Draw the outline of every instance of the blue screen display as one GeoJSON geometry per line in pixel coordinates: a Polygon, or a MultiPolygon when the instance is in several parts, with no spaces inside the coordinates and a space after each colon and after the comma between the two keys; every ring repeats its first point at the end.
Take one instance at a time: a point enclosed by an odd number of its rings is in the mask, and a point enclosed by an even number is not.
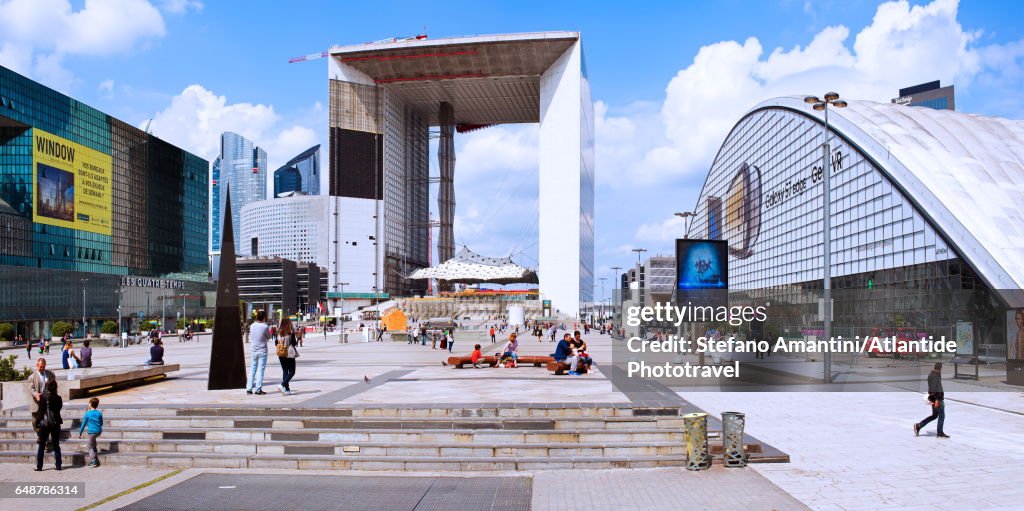
{"type": "Polygon", "coordinates": [[[676,289],[728,289],[728,249],[727,242],[715,240],[683,240],[677,240],[676,248],[677,274],[676,289]]]}

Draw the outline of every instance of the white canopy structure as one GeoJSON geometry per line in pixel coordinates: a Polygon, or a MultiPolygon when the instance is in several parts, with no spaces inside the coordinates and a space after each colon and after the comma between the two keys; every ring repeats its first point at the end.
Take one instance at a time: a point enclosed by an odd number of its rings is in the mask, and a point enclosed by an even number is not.
{"type": "Polygon", "coordinates": [[[518,265],[509,258],[498,258],[482,256],[471,251],[467,247],[463,247],[453,258],[439,265],[414,271],[408,278],[413,279],[436,279],[454,283],[488,283],[501,284],[524,283],[538,283],[538,277],[534,270],[518,265]]]}

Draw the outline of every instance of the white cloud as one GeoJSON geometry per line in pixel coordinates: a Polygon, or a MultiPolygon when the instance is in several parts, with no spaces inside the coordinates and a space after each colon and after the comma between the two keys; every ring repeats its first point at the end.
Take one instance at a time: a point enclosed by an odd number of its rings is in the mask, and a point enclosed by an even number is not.
{"type": "Polygon", "coordinates": [[[663,244],[684,236],[684,231],[686,226],[683,218],[674,215],[658,223],[649,223],[641,224],[637,229],[634,238],[637,242],[646,243],[656,243],[663,244]]]}
{"type": "Polygon", "coordinates": [[[538,125],[509,125],[489,127],[476,132],[456,135],[457,151],[456,172],[460,180],[466,178],[474,180],[479,178],[494,179],[502,172],[509,171],[517,173],[531,171],[535,173],[538,166],[538,125]]]}
{"type": "Polygon", "coordinates": [[[806,47],[776,48],[766,57],[760,41],[752,36],[743,42],[725,41],[702,47],[691,65],[681,71],[669,82],[662,111],[669,146],[676,148],[683,158],[674,171],[681,176],[703,175],[729,130],[745,111],[764,99],[785,95],[818,94],[837,88],[844,97],[886,102],[900,87],[935,79],[956,84],[962,90],[968,87],[984,65],[975,33],[965,31],[957,21],[957,0],[935,0],[932,4],[911,7],[906,1],[889,2],[879,6],[871,24],[856,35],[851,49],[848,45],[850,30],[844,26],[827,27],[817,34],[806,47]]]}
{"type": "Polygon", "coordinates": [[[270,105],[246,103],[229,103],[226,96],[219,96],[200,85],[187,86],[180,94],[173,97],[165,109],[155,114],[150,128],[152,133],[211,161],[219,152],[220,133],[231,131],[246,137],[267,151],[270,169],[275,169],[281,164],[302,151],[316,144],[318,138],[315,131],[305,126],[285,123],[270,105]]]}
{"type": "Polygon", "coordinates": [[[64,57],[69,55],[98,56],[131,52],[151,40],[165,36],[164,21],[158,10],[146,0],[86,0],[82,9],[74,10],[69,0],[0,0],[0,63],[22,73],[44,81],[53,87],[67,91],[75,78],[63,66],[64,57]]]}
{"type": "Polygon", "coordinates": [[[201,1],[195,0],[162,0],[160,4],[163,11],[175,14],[182,14],[186,13],[190,10],[197,11],[203,11],[204,5],[201,1]]]}
{"type": "Polygon", "coordinates": [[[99,83],[97,88],[106,100],[112,99],[114,94],[114,88],[115,82],[111,79],[105,79],[99,83]]]}

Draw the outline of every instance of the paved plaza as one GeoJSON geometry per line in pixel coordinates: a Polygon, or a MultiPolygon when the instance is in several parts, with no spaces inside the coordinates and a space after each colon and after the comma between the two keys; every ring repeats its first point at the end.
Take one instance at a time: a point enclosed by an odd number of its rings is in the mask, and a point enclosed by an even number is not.
{"type": "MultiPolygon", "coordinates": [[[[225,497],[239,509],[281,509],[280,497],[301,487],[309,508],[329,508],[343,494],[359,497],[339,502],[336,509],[374,509],[373,503],[392,509],[462,509],[634,509],[638,510],[719,509],[1017,509],[1024,498],[1024,474],[1019,470],[1024,451],[1024,395],[1015,391],[992,391],[991,385],[948,382],[947,441],[934,438],[934,425],[915,438],[910,425],[928,414],[920,394],[910,385],[892,378],[871,383],[890,389],[886,392],[711,392],[681,389],[677,397],[714,415],[730,409],[747,413],[746,432],[790,455],[790,463],[753,464],[744,469],[726,469],[717,465],[705,472],[690,472],[678,467],[622,469],[566,469],[471,472],[362,472],[335,470],[161,468],[108,466],[33,473],[29,464],[0,463],[0,481],[86,482],[85,498],[47,500],[46,509],[74,510],[128,491],[92,509],[187,509],[218,508],[225,497]],[[246,498],[230,500],[231,491],[246,498]]],[[[210,405],[257,409],[289,409],[392,405],[527,403],[628,403],[635,397],[613,388],[600,369],[587,377],[553,376],[543,368],[489,369],[455,369],[441,365],[450,353],[404,342],[340,343],[338,335],[310,335],[302,348],[291,397],[275,392],[281,371],[273,356],[268,364],[264,396],[248,395],[242,390],[206,391],[210,337],[189,343],[167,340],[165,361],[181,364],[181,370],[165,381],[100,395],[103,406],[149,408],[210,405]]],[[[102,367],[137,365],[147,357],[147,346],[95,349],[95,365],[102,367]]],[[[611,356],[612,339],[594,333],[586,338],[597,364],[611,356]]],[[[546,355],[553,351],[553,343],[523,335],[522,354],[546,355]]],[[[467,354],[483,333],[460,332],[453,354],[467,354]]],[[[65,404],[69,411],[86,406],[79,398],[65,404]]],[[[2,499],[4,508],[26,504],[19,499],[2,499]]],[[[59,367],[59,352],[48,355],[49,367],[59,367]]],[[[484,353],[494,353],[501,346],[484,344],[484,353]]],[[[67,449],[78,449],[78,439],[66,442],[67,449]]]]}

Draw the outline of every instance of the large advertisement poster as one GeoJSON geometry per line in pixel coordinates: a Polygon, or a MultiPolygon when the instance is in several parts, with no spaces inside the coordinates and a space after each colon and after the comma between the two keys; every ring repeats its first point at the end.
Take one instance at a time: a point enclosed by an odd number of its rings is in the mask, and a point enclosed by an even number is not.
{"type": "Polygon", "coordinates": [[[112,234],[112,222],[111,218],[112,200],[111,190],[112,160],[110,156],[38,129],[33,128],[33,183],[34,193],[33,222],[108,235],[112,234]]]}

